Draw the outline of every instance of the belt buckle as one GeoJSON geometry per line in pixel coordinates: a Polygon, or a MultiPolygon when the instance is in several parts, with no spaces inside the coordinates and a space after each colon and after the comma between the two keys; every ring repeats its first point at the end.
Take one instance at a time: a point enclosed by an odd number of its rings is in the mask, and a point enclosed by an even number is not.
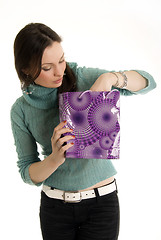
{"type": "Polygon", "coordinates": [[[81,192],[68,192],[64,191],[63,197],[63,201],[66,203],[77,203],[81,202],[82,198],[81,192]],[[80,199],[78,200],[74,200],[75,197],[74,196],[72,201],[72,199],[69,199],[69,194],[75,194],[78,193],[80,194],[80,199]]]}

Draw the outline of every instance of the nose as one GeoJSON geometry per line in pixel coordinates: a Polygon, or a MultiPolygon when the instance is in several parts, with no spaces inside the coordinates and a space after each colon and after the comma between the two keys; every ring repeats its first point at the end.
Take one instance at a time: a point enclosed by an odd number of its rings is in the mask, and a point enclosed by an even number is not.
{"type": "Polygon", "coordinates": [[[54,72],[54,76],[62,76],[63,75],[61,67],[57,65],[56,67],[55,65],[54,72]]]}

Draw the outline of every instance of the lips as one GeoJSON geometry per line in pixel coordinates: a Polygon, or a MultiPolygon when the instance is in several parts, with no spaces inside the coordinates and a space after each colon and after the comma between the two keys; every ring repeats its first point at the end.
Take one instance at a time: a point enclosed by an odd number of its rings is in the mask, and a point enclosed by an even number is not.
{"type": "Polygon", "coordinates": [[[53,82],[56,84],[58,84],[62,82],[63,78],[61,78],[55,81],[53,82]]]}

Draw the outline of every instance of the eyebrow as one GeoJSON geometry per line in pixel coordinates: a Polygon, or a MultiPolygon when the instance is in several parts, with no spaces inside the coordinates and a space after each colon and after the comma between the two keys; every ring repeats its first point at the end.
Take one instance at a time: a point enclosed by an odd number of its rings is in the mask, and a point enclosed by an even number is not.
{"type": "MultiPolygon", "coordinates": [[[[64,57],[64,52],[63,54],[59,60],[59,61],[63,59],[64,57]]],[[[51,64],[52,65],[54,63],[43,63],[42,66],[47,64],[51,64]]]]}
{"type": "Polygon", "coordinates": [[[63,57],[64,59],[64,52],[62,56],[60,59],[60,61],[63,57]]]}

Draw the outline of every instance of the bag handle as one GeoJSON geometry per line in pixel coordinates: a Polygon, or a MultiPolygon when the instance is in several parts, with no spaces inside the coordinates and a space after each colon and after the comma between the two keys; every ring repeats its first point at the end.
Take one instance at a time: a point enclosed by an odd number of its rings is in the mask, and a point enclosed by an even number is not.
{"type": "Polygon", "coordinates": [[[88,92],[93,92],[91,90],[87,90],[83,92],[79,95],[80,96],[77,98],[81,98],[84,94],[88,92]]]}
{"type": "MultiPolygon", "coordinates": [[[[101,91],[99,92],[103,92],[103,96],[106,100],[109,96],[109,95],[113,93],[114,92],[120,92],[116,89],[114,89],[112,90],[107,92],[107,94],[105,91],[101,91]],[[105,93],[106,93],[106,94],[105,95],[105,93]]],[[[85,93],[90,92],[94,92],[91,90],[87,90],[83,92],[79,95],[78,99],[79,98],[81,98],[85,93]]]]}

